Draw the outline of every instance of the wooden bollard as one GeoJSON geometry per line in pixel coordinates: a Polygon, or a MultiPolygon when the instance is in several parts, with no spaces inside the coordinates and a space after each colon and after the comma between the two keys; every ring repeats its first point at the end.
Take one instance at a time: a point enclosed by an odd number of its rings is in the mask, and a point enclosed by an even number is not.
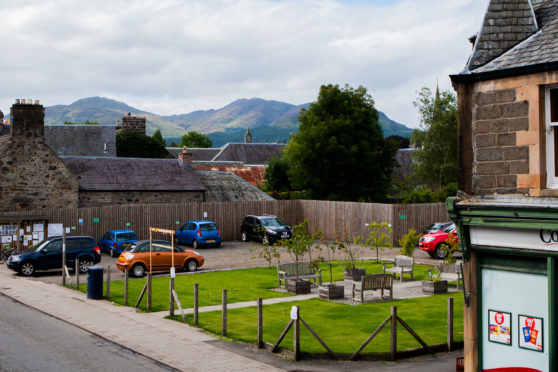
{"type": "Polygon", "coordinates": [[[448,298],[448,303],[447,324],[447,343],[448,351],[452,351],[454,346],[453,343],[453,297],[449,297],[451,298],[448,298]]]}
{"type": "Polygon", "coordinates": [[[129,274],[128,270],[125,270],[124,273],[125,278],[124,279],[124,305],[127,306],[128,302],[128,284],[129,274]]]}
{"type": "Polygon", "coordinates": [[[110,298],[110,284],[111,280],[110,269],[110,265],[107,265],[107,270],[106,287],[106,297],[109,298],[110,298]]]}
{"type": "Polygon", "coordinates": [[[76,289],[79,289],[79,279],[80,275],[79,266],[79,258],[75,260],[75,267],[76,285],[76,289]]]}
{"type": "Polygon", "coordinates": [[[223,288],[222,295],[222,335],[224,338],[227,334],[227,290],[223,288]]]}
{"type": "Polygon", "coordinates": [[[152,302],[152,279],[151,273],[148,273],[147,276],[147,310],[151,310],[152,302]]]}
{"type": "Polygon", "coordinates": [[[199,322],[198,315],[198,283],[195,283],[194,286],[194,326],[198,327],[198,320],[199,322]]]}
{"type": "Polygon", "coordinates": [[[397,306],[392,306],[391,309],[391,361],[395,361],[396,357],[397,347],[397,306]]]}
{"type": "Polygon", "coordinates": [[[169,282],[169,316],[173,317],[174,315],[174,305],[175,307],[173,294],[174,286],[174,279],[171,275],[169,282]]]}
{"type": "Polygon", "coordinates": [[[262,348],[264,347],[263,338],[263,305],[262,298],[258,298],[257,301],[257,346],[258,348],[262,348]]]}
{"type": "Polygon", "coordinates": [[[296,361],[300,360],[300,313],[299,306],[296,306],[296,319],[294,319],[293,344],[294,360],[296,361]]]}

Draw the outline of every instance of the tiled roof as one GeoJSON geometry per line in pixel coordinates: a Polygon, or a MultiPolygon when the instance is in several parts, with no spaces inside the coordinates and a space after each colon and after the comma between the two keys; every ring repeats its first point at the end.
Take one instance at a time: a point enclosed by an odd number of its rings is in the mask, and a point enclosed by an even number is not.
{"type": "Polygon", "coordinates": [[[208,202],[244,201],[273,200],[273,198],[255,187],[244,181],[241,178],[230,172],[216,172],[198,171],[197,175],[204,185],[206,189],[205,200],[208,202]]]}
{"type": "Polygon", "coordinates": [[[177,159],[151,159],[104,157],[59,157],[70,170],[79,177],[79,189],[87,191],[126,191],[131,190],[140,191],[144,190],[155,191],[200,191],[205,189],[191,166],[182,166],[177,159]]]}
{"type": "Polygon", "coordinates": [[[285,144],[267,143],[229,143],[222,147],[220,152],[211,161],[240,161],[245,164],[254,165],[262,165],[267,164],[270,158],[274,156],[280,156],[282,149],[286,146],[285,144]]]}
{"type": "Polygon", "coordinates": [[[468,67],[462,74],[477,74],[517,68],[521,68],[548,63],[558,62],[558,2],[551,0],[532,0],[530,5],[529,0],[492,0],[470,59],[468,67]],[[497,12],[494,7],[506,5],[510,9],[514,5],[518,10],[507,10],[513,14],[504,17],[505,11],[497,12]],[[536,18],[536,22],[529,20],[527,5],[532,6],[536,18]],[[534,27],[538,26],[538,30],[534,27]]]}
{"type": "Polygon", "coordinates": [[[233,173],[252,185],[255,186],[263,185],[264,181],[264,177],[266,166],[237,166],[215,165],[206,165],[194,164],[195,169],[198,171],[224,171],[233,173]]]}

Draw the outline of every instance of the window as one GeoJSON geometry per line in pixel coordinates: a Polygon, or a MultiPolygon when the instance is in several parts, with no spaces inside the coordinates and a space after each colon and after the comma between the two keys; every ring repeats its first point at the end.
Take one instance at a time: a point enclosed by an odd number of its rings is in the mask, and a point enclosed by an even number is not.
{"type": "Polygon", "coordinates": [[[558,188],[558,85],[553,85],[546,88],[545,95],[545,118],[546,140],[546,155],[547,187],[550,188],[558,188]]]}

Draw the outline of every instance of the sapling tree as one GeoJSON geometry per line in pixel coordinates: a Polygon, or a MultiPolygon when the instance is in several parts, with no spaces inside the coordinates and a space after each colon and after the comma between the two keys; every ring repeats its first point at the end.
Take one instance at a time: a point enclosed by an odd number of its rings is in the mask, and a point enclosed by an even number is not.
{"type": "Polygon", "coordinates": [[[376,262],[379,262],[379,251],[387,247],[391,250],[393,246],[391,242],[393,232],[390,224],[383,222],[379,223],[375,222],[370,223],[368,227],[369,233],[369,237],[365,240],[365,245],[371,249],[376,249],[376,262]]]}
{"type": "Polygon", "coordinates": [[[293,226],[293,233],[290,239],[281,240],[281,244],[284,246],[296,265],[296,280],[299,281],[299,272],[298,267],[303,258],[312,248],[313,242],[319,237],[320,233],[312,234],[308,234],[308,222],[306,218],[303,222],[297,225],[293,226]]]}

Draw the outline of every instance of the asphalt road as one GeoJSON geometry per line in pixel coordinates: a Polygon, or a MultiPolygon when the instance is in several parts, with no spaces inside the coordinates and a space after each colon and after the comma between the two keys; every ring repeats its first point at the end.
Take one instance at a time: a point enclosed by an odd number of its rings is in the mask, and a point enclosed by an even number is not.
{"type": "Polygon", "coordinates": [[[57,371],[99,371],[103,370],[126,371],[170,371],[173,370],[133,352],[122,348],[104,339],[18,303],[0,294],[0,371],[57,371]]]}

